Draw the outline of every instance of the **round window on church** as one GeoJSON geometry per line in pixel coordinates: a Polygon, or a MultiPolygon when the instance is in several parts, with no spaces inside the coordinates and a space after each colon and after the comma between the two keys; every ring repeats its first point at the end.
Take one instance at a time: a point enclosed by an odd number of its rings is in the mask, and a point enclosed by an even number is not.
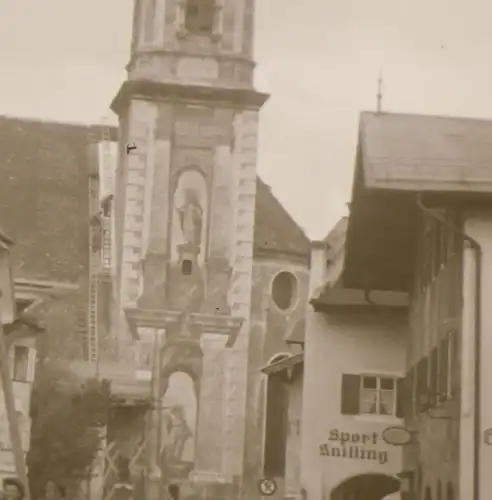
{"type": "Polygon", "coordinates": [[[272,298],[275,304],[280,310],[284,311],[292,307],[297,297],[297,292],[298,284],[297,279],[292,273],[283,271],[277,274],[273,280],[272,285],[272,298]]]}

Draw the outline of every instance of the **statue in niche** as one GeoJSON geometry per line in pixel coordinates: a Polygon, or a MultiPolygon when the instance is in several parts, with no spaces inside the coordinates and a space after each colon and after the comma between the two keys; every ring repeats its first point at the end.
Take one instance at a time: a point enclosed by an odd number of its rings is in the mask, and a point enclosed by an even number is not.
{"type": "Polygon", "coordinates": [[[176,467],[181,468],[194,463],[195,435],[197,415],[197,403],[193,381],[189,375],[183,372],[177,371],[170,376],[167,389],[161,400],[162,409],[161,420],[160,463],[163,474],[166,470],[169,472],[176,467]]]}
{"type": "Polygon", "coordinates": [[[186,252],[190,253],[190,260],[194,260],[197,255],[201,264],[204,258],[204,249],[206,245],[206,232],[208,208],[208,193],[206,180],[202,173],[196,169],[191,168],[183,171],[178,177],[173,196],[173,202],[174,206],[171,231],[171,262],[180,262],[184,259],[188,259],[186,252]]]}
{"type": "Polygon", "coordinates": [[[202,234],[202,230],[203,210],[199,202],[198,195],[194,189],[186,188],[183,193],[184,201],[183,205],[177,208],[179,215],[184,242],[199,247],[201,242],[202,234]]]}
{"type": "Polygon", "coordinates": [[[164,424],[169,440],[165,450],[166,452],[166,460],[171,463],[184,461],[184,453],[186,444],[193,435],[193,434],[186,420],[183,408],[179,405],[173,405],[164,416],[164,424]]]}

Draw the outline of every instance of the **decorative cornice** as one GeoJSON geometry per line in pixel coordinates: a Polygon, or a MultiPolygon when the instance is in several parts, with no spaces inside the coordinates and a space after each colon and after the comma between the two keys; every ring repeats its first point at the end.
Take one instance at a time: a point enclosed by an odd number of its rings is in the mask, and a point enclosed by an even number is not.
{"type": "Polygon", "coordinates": [[[150,382],[137,379],[134,367],[135,366],[101,362],[97,369],[95,364],[79,360],[80,361],[62,362],[59,366],[66,369],[70,372],[60,383],[61,388],[72,394],[80,392],[83,384],[88,380],[97,376],[101,379],[105,379],[110,381],[112,403],[116,405],[128,405],[132,406],[148,404],[151,399],[150,382]]]}
{"type": "Polygon", "coordinates": [[[269,97],[269,95],[252,89],[244,88],[235,88],[217,87],[197,85],[185,85],[174,83],[166,83],[147,80],[125,80],[110,106],[111,108],[119,117],[123,114],[130,101],[135,98],[152,101],[173,102],[189,102],[222,103],[235,107],[260,109],[269,97]]]}
{"type": "Polygon", "coordinates": [[[297,251],[281,251],[274,249],[267,249],[255,243],[253,251],[253,257],[256,259],[269,259],[284,260],[303,265],[304,266],[309,267],[310,255],[303,252],[297,251]]]}
{"type": "Polygon", "coordinates": [[[72,283],[57,282],[36,280],[22,279],[16,278],[14,282],[15,295],[16,299],[32,300],[37,305],[47,300],[61,297],[79,291],[79,285],[72,283]]]}
{"type": "MultiPolygon", "coordinates": [[[[130,327],[130,331],[135,339],[138,339],[138,328],[157,328],[166,329],[177,325],[182,317],[183,311],[167,310],[150,310],[135,308],[126,308],[125,314],[130,327]]],[[[243,318],[214,314],[192,313],[188,315],[188,321],[190,326],[198,327],[202,333],[209,334],[216,334],[228,336],[226,347],[232,347],[234,344],[243,322],[243,318]]]]}
{"type": "Polygon", "coordinates": [[[244,318],[221,315],[197,313],[192,313],[190,316],[190,321],[192,325],[201,327],[202,334],[203,333],[227,335],[228,337],[226,347],[231,347],[235,344],[236,339],[244,320],[244,318]]]}
{"type": "Polygon", "coordinates": [[[135,339],[138,339],[137,327],[148,328],[168,328],[176,325],[181,317],[182,313],[181,311],[169,310],[161,310],[133,308],[125,308],[125,314],[132,334],[135,339]]]}

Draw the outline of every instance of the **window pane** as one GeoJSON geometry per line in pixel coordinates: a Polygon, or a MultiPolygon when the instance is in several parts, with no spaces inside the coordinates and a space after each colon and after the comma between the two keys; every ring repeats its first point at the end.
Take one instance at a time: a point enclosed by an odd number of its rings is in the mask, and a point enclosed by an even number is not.
{"type": "Polygon", "coordinates": [[[375,414],[378,412],[377,403],[377,391],[372,389],[362,389],[361,394],[360,413],[371,414],[375,414]]]}
{"type": "Polygon", "coordinates": [[[363,377],[363,388],[366,389],[376,389],[377,387],[377,378],[375,377],[365,377],[367,376],[363,377]]]}
{"type": "Polygon", "coordinates": [[[382,415],[393,415],[395,406],[395,391],[381,391],[380,394],[379,413],[382,415]]]}
{"type": "Polygon", "coordinates": [[[381,378],[380,381],[380,386],[382,390],[394,390],[394,379],[392,378],[381,378]]]}
{"type": "Polygon", "coordinates": [[[15,346],[14,351],[13,379],[19,381],[26,381],[27,379],[28,360],[29,348],[22,346],[15,346]]]}

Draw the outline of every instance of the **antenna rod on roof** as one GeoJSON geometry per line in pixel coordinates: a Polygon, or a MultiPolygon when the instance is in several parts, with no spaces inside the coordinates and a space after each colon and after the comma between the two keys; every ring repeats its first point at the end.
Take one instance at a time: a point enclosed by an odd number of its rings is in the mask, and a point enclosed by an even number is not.
{"type": "Polygon", "coordinates": [[[377,103],[377,113],[381,113],[382,105],[382,72],[381,68],[379,72],[378,83],[377,103]]]}
{"type": "Polygon", "coordinates": [[[381,113],[382,104],[383,98],[383,71],[381,68],[379,71],[378,83],[377,104],[377,113],[381,113]]]}

